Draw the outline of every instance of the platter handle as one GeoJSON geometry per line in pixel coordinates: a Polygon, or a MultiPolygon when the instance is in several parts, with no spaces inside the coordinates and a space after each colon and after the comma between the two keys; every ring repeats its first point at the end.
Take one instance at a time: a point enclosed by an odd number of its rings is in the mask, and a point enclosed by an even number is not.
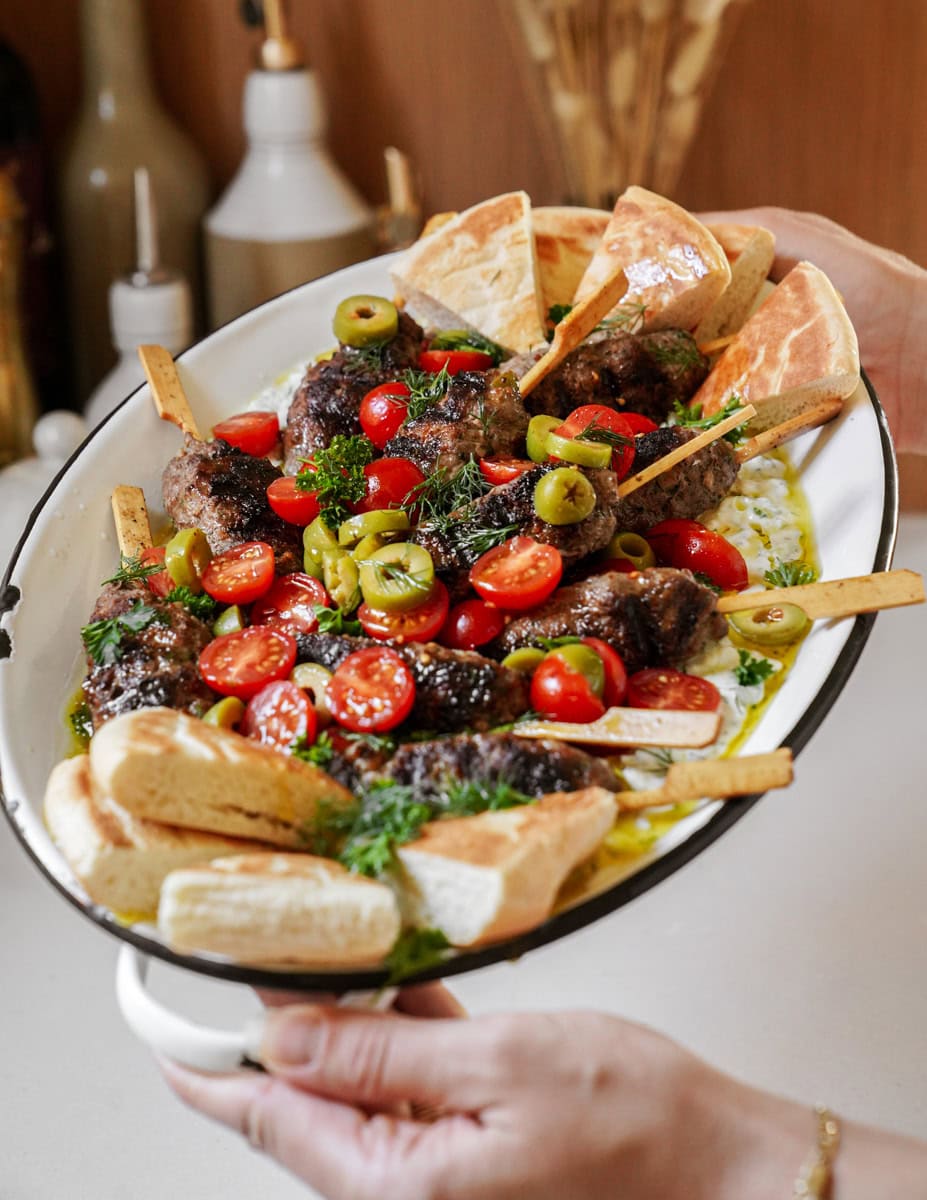
{"type": "MultiPolygon", "coordinates": [[[[118,1005],[125,1021],[134,1034],[153,1050],[187,1067],[206,1072],[223,1073],[260,1066],[253,1056],[252,1030],[246,1027],[236,1031],[220,1030],[197,1024],[171,1011],[152,997],[146,986],[149,957],[130,944],[120,948],[116,972],[116,992],[118,1005]]],[[[349,992],[340,998],[339,1005],[380,1010],[391,1007],[397,988],[385,988],[375,992],[349,992]]]]}

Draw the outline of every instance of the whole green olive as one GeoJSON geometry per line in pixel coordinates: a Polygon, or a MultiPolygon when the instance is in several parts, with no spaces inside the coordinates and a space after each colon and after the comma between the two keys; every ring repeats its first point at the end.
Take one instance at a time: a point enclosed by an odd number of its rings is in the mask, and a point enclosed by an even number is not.
{"type": "Polygon", "coordinates": [[[603,556],[609,559],[628,559],[638,571],[656,566],[656,560],[654,551],[646,539],[635,533],[628,531],[615,533],[610,540],[603,556]]]}
{"type": "Polygon", "coordinates": [[[537,483],[534,490],[533,503],[536,514],[543,522],[558,526],[578,523],[590,515],[595,508],[596,498],[595,490],[587,478],[577,468],[561,467],[546,473],[537,483]]]}
{"type": "Polygon", "coordinates": [[[337,306],[332,326],[334,334],[342,344],[356,349],[387,342],[396,335],[398,328],[398,312],[395,305],[385,297],[370,295],[355,295],[344,300],[337,306]]]}
{"type": "Polygon", "coordinates": [[[784,645],[795,641],[804,633],[809,623],[809,618],[803,609],[794,604],[785,603],[771,605],[767,607],[736,612],[729,615],[729,621],[734,628],[743,638],[759,645],[767,646],[784,645]]]}

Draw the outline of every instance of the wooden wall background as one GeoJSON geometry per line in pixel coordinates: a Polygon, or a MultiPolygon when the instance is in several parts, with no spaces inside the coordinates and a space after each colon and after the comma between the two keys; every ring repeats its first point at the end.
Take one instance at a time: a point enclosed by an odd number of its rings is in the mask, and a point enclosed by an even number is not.
{"type": "MultiPolygon", "coordinates": [[[[772,203],[825,213],[870,238],[927,265],[927,0],[752,0],[744,9],[674,198],[694,209],[772,203]]],[[[560,201],[562,181],[541,149],[548,132],[524,100],[516,48],[506,35],[497,0],[290,0],[291,23],[319,74],[330,107],[332,149],[338,161],[372,202],[383,199],[382,147],[393,143],[409,153],[418,167],[427,210],[457,209],[493,193],[523,186],[538,204],[560,201]]],[[[237,0],[124,0],[147,3],[155,72],[163,100],[208,156],[217,189],[227,182],[242,154],[241,86],[259,37],[239,22],[237,0]]],[[[39,84],[48,145],[60,145],[80,100],[80,69],[77,41],[77,0],[1,0],[0,32],[27,60],[39,84]]]]}

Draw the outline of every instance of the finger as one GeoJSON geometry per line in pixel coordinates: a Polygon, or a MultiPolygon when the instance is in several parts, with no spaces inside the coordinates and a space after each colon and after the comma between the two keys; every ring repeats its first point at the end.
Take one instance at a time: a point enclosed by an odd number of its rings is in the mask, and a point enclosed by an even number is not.
{"type": "Polygon", "coordinates": [[[465,1117],[451,1117],[429,1126],[381,1115],[370,1117],[350,1106],[301,1092],[268,1075],[202,1075],[163,1058],[159,1063],[168,1084],[185,1104],[246,1137],[251,1146],[268,1154],[300,1178],[332,1200],[349,1195],[356,1200],[381,1200],[382,1196],[432,1194],[438,1174],[452,1168],[455,1158],[461,1166],[473,1157],[479,1129],[465,1117]]]}
{"type": "Polygon", "coordinates": [[[394,1004],[396,1011],[412,1016],[431,1019],[442,1018],[458,1019],[467,1017],[467,1011],[451,992],[438,982],[404,987],[399,993],[394,1004]]]}

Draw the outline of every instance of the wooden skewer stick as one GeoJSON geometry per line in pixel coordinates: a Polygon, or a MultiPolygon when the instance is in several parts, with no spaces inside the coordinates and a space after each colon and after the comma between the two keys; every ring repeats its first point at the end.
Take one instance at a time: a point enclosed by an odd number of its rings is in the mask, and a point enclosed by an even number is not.
{"type": "Polygon", "coordinates": [[[725,614],[742,611],[772,608],[786,603],[797,605],[811,618],[837,618],[925,602],[923,578],[918,572],[902,569],[854,577],[724,596],[717,600],[717,611],[725,614]]]}
{"type": "Polygon", "coordinates": [[[146,504],[143,491],[139,488],[127,485],[118,485],[113,491],[111,501],[118,543],[122,557],[135,557],[153,544],[146,504]]]}
{"type": "Polygon", "coordinates": [[[545,378],[570,353],[579,346],[595,328],[618,304],[627,292],[628,284],[623,270],[619,269],[607,279],[598,291],[574,307],[571,311],[555,328],[553,340],[548,350],[519,381],[519,393],[524,397],[545,378]]]}
{"type": "Polygon", "coordinates": [[[670,766],[662,787],[640,791],[625,791],[617,794],[619,811],[628,812],[704,798],[724,799],[764,792],[770,789],[788,786],[793,780],[792,752],[785,747],[772,752],[751,756],[674,763],[670,766]]]}
{"type": "Polygon", "coordinates": [[[537,720],[517,723],[511,731],[518,736],[529,738],[555,738],[565,742],[610,747],[635,747],[701,748],[711,744],[717,739],[721,723],[720,713],[713,712],[630,708],[612,708],[596,722],[586,725],[537,720]]]}
{"type": "Polygon", "coordinates": [[[156,345],[139,345],[138,354],[152,392],[158,414],[163,419],[170,421],[197,440],[203,440],[197,426],[171,355],[164,347],[156,345]]]}
{"type": "Polygon", "coordinates": [[[618,486],[618,497],[623,498],[719,438],[734,428],[755,416],[755,410],[751,404],[733,413],[713,427],[705,430],[668,453],[637,474],[630,477],[618,486]]]}
{"type": "Polygon", "coordinates": [[[735,452],[738,462],[742,464],[771,450],[805,433],[826,423],[838,415],[843,407],[843,401],[839,399],[830,399],[755,436],[744,442],[735,452]]]}

